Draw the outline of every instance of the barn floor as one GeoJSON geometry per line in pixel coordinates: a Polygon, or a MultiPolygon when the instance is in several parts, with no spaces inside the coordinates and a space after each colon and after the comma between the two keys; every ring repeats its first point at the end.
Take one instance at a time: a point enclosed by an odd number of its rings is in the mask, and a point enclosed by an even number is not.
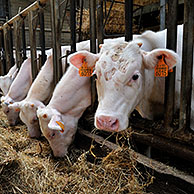
{"type": "Polygon", "coordinates": [[[24,193],[32,194],[39,193],[93,193],[126,193],[141,194],[145,193],[164,194],[189,194],[194,193],[194,187],[185,182],[170,176],[162,175],[140,165],[130,158],[127,148],[120,148],[112,152],[105,147],[102,147],[90,140],[80,135],[77,135],[75,142],[70,149],[70,153],[66,157],[59,159],[53,157],[52,152],[46,139],[42,136],[39,140],[29,138],[26,128],[22,123],[14,127],[9,127],[5,116],[0,109],[0,194],[17,193],[17,194],[24,193]]]}

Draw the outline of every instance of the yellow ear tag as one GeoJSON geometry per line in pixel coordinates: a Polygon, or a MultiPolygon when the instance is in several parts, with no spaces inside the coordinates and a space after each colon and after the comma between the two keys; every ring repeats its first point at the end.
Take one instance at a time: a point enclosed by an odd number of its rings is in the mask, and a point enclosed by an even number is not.
{"type": "Polygon", "coordinates": [[[60,126],[62,134],[64,132],[64,128],[65,128],[63,123],[62,123],[58,121],[55,122],[60,126]]]}
{"type": "Polygon", "coordinates": [[[88,67],[88,64],[85,58],[82,60],[82,65],[79,70],[79,73],[80,77],[91,77],[93,72],[93,68],[92,67],[88,67]]]}
{"type": "Polygon", "coordinates": [[[163,54],[161,59],[159,59],[158,63],[155,67],[155,77],[164,77],[168,76],[168,66],[165,62],[164,60],[164,56],[163,54]]]}

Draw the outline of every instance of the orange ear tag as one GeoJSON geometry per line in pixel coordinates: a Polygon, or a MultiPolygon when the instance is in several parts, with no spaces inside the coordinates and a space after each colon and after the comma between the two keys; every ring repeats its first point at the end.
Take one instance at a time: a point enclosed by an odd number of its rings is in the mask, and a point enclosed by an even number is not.
{"type": "Polygon", "coordinates": [[[165,62],[164,60],[164,56],[163,54],[161,59],[159,59],[158,63],[155,67],[155,77],[164,77],[168,76],[168,66],[165,62]]]}
{"type": "Polygon", "coordinates": [[[82,60],[82,65],[79,70],[79,73],[80,77],[91,77],[93,72],[93,68],[89,67],[88,68],[88,64],[85,58],[82,60]]]}
{"type": "Polygon", "coordinates": [[[62,123],[58,121],[55,122],[60,126],[61,130],[60,132],[63,133],[64,132],[64,128],[65,128],[63,123],[62,123]]]}

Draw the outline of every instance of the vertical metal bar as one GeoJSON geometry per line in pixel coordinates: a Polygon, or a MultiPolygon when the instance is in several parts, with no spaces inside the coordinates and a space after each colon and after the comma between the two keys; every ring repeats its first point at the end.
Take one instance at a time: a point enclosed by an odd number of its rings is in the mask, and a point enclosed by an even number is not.
{"type": "Polygon", "coordinates": [[[30,45],[31,59],[32,75],[32,76],[34,80],[38,72],[37,64],[37,60],[36,45],[36,32],[34,24],[33,11],[30,11],[28,14],[29,31],[30,45]]]}
{"type": "Polygon", "coordinates": [[[96,53],[96,0],[91,0],[89,1],[90,7],[90,51],[94,53],[96,53]]]}
{"type": "Polygon", "coordinates": [[[26,43],[25,30],[25,23],[23,18],[22,27],[22,48],[23,54],[22,56],[23,62],[26,58],[27,60],[26,49],[26,43]]]}
{"type": "Polygon", "coordinates": [[[81,0],[80,11],[80,19],[79,32],[79,37],[78,41],[80,42],[82,39],[82,27],[83,13],[83,0],[81,0]]]}
{"type": "Polygon", "coordinates": [[[165,28],[166,14],[165,8],[166,6],[166,0],[160,0],[160,30],[164,30],[165,28]]]}
{"type": "Polygon", "coordinates": [[[71,38],[71,52],[73,52],[71,53],[76,52],[76,0],[71,0],[70,3],[70,22],[71,38]]]}
{"type": "Polygon", "coordinates": [[[191,103],[192,83],[193,63],[193,39],[194,11],[194,1],[186,0],[184,2],[184,20],[183,41],[183,47],[182,66],[181,87],[180,107],[179,124],[179,130],[184,129],[190,126],[190,121],[191,103]]]}
{"type": "MultiPolygon", "coordinates": [[[[174,67],[173,72],[169,72],[169,74],[167,78],[166,76],[165,83],[165,109],[164,120],[164,124],[166,128],[169,127],[172,122],[174,114],[174,108],[175,90],[175,80],[176,70],[174,67]]],[[[168,1],[168,14],[167,33],[167,48],[176,51],[177,35],[177,16],[178,4],[178,0],[170,0],[172,1],[168,1]],[[173,19],[173,20],[171,19],[172,17],[173,19]]]]}
{"type": "Polygon", "coordinates": [[[13,52],[13,38],[12,29],[10,25],[9,27],[9,44],[10,54],[11,62],[11,66],[14,66],[15,64],[15,62],[13,52]]]}
{"type": "Polygon", "coordinates": [[[44,24],[44,11],[41,7],[39,10],[39,14],[40,30],[40,35],[39,33],[40,39],[41,55],[41,66],[43,66],[46,60],[45,47],[45,32],[44,27],[45,29],[44,24]]]}
{"type": "Polygon", "coordinates": [[[3,34],[3,30],[1,30],[0,33],[0,47],[1,51],[0,49],[1,54],[0,58],[1,72],[0,71],[1,74],[0,75],[5,75],[6,73],[6,65],[5,54],[4,39],[3,34]]]}
{"type": "Polygon", "coordinates": [[[19,68],[22,63],[21,47],[21,39],[22,39],[21,35],[21,31],[20,27],[21,21],[17,20],[15,20],[13,24],[14,28],[15,44],[15,48],[16,60],[16,64],[18,68],[19,68]]]}
{"type": "Polygon", "coordinates": [[[104,36],[103,35],[103,0],[98,0],[97,13],[97,32],[98,48],[98,53],[100,50],[99,45],[103,43],[104,36]]]}
{"type": "Polygon", "coordinates": [[[132,31],[133,27],[132,29],[133,23],[133,0],[125,0],[125,41],[129,41],[132,40],[132,36],[133,32],[132,31]]]}
{"type": "Polygon", "coordinates": [[[52,36],[53,54],[53,71],[54,84],[56,85],[58,81],[59,81],[62,75],[62,70],[61,55],[61,41],[60,18],[60,8],[59,10],[60,1],[58,0],[50,0],[51,10],[51,20],[52,36]]]}
{"type": "MultiPolygon", "coordinates": [[[[90,17],[90,50],[92,53],[96,53],[96,0],[91,0],[89,1],[90,17]]],[[[94,77],[91,77],[91,105],[92,111],[94,111],[96,107],[95,108],[95,103],[97,98],[97,94],[95,81],[94,77]]]]}

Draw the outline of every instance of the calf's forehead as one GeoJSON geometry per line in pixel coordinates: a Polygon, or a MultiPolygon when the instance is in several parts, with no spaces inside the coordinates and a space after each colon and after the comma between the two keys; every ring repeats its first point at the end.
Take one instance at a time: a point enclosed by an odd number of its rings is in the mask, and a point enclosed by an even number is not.
{"type": "Polygon", "coordinates": [[[96,68],[97,74],[104,75],[106,80],[106,74],[111,72],[112,77],[113,76],[118,72],[124,75],[126,74],[127,75],[132,73],[136,70],[140,70],[142,65],[142,57],[140,49],[137,43],[133,42],[129,43],[124,42],[124,43],[117,44],[113,44],[108,47],[108,44],[104,45],[104,48],[102,48],[100,57],[97,63],[96,64],[96,68]]]}

